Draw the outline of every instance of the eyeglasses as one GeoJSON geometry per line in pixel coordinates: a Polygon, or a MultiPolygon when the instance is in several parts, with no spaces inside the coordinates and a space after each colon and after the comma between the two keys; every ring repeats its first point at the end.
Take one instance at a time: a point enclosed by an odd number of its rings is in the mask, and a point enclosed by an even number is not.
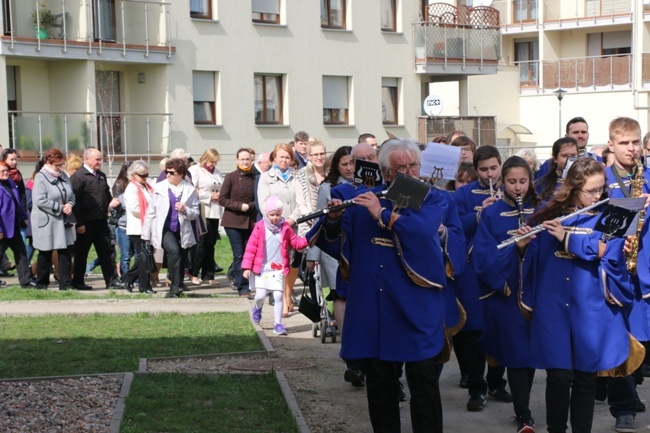
{"type": "Polygon", "coordinates": [[[317,159],[320,158],[325,158],[326,154],[327,153],[315,153],[313,154],[308,155],[315,158],[317,159]]]}
{"type": "Polygon", "coordinates": [[[149,173],[143,174],[135,173],[138,177],[142,178],[146,178],[145,179],[149,177],[149,173]]]}
{"type": "Polygon", "coordinates": [[[168,170],[165,170],[166,175],[173,175],[178,174],[174,171],[168,170]]]}
{"type": "Polygon", "coordinates": [[[408,165],[397,165],[395,168],[396,171],[403,174],[407,174],[409,172],[419,174],[419,170],[421,166],[420,162],[415,162],[408,165]]]}
{"type": "Polygon", "coordinates": [[[589,190],[585,190],[581,189],[581,192],[590,197],[597,197],[601,196],[604,190],[604,188],[598,188],[600,189],[589,190]]]}
{"type": "Polygon", "coordinates": [[[0,173],[7,173],[10,171],[6,169],[2,169],[4,170],[0,170],[0,173]]]}

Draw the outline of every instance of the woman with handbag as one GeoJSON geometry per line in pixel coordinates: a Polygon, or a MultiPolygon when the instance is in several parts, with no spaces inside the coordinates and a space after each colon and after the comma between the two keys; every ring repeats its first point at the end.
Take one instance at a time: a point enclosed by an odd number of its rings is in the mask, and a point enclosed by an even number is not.
{"type": "Polygon", "coordinates": [[[76,238],[74,215],[71,210],[75,204],[75,198],[70,180],[63,168],[65,161],[65,156],[59,149],[53,148],[46,152],[44,159],[45,163],[34,179],[32,194],[33,203],[31,217],[32,234],[34,248],[39,251],[36,270],[36,284],[43,287],[49,286],[53,252],[57,252],[59,277],[58,275],[59,290],[66,290],[72,287],[71,270],[71,251],[76,238]]]}
{"type": "Polygon", "coordinates": [[[143,244],[141,237],[143,224],[147,209],[151,200],[153,189],[147,182],[149,175],[149,168],[146,162],[141,159],[132,163],[129,168],[127,174],[129,182],[124,192],[124,204],[126,208],[126,232],[134,249],[137,253],[133,266],[125,273],[121,276],[125,287],[128,292],[132,292],[133,283],[139,279],[139,293],[156,294],[152,289],[150,275],[153,270],[144,265],[147,258],[148,251],[144,251],[143,244]]]}

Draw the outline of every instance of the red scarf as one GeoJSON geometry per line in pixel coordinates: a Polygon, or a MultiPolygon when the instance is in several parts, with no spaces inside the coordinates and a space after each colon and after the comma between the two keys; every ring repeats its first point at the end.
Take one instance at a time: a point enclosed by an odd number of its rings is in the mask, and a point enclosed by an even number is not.
{"type": "Polygon", "coordinates": [[[17,168],[13,168],[9,170],[9,178],[14,181],[14,183],[18,184],[21,180],[22,182],[22,176],[20,172],[17,168]]]}
{"type": "MultiPolygon", "coordinates": [[[[148,205],[149,204],[144,194],[143,189],[143,185],[133,180],[130,181],[135,184],[137,189],[139,207],[140,211],[140,220],[142,225],[144,225],[144,222],[148,205]]],[[[145,182],[144,187],[148,190],[151,195],[153,191],[153,189],[149,184],[145,182]]]]}

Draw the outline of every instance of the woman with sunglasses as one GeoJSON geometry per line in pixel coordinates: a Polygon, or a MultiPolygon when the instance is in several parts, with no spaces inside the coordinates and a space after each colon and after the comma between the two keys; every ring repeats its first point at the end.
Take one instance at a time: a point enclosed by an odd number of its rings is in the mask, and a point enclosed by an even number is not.
{"type": "MultiPolygon", "coordinates": [[[[550,202],[531,217],[529,226],[542,224],[545,231],[516,243],[523,270],[520,297],[520,309],[531,317],[530,368],[547,370],[546,393],[546,419],[549,433],[566,432],[571,411],[570,424],[573,432],[584,433],[591,431],[594,408],[595,386],[597,373],[621,366],[627,361],[632,345],[626,326],[623,309],[631,303],[633,294],[623,252],[624,240],[619,238],[608,240],[594,228],[605,205],[560,221],[559,217],[570,215],[577,210],[590,206],[607,197],[603,165],[590,158],[581,158],[572,165],[562,186],[550,202]]],[[[517,230],[520,235],[532,231],[528,225],[517,230]]]]}
{"type": "Polygon", "coordinates": [[[187,167],[185,161],[175,158],[166,162],[165,169],[166,179],[158,182],[154,188],[152,198],[147,210],[143,224],[141,239],[145,241],[150,241],[155,248],[163,249],[167,256],[168,270],[168,278],[171,282],[168,297],[177,299],[186,287],[183,283],[183,272],[187,265],[189,249],[196,244],[196,240],[191,222],[199,218],[199,202],[194,186],[183,178],[187,173],[187,167]]]}
{"type": "Polygon", "coordinates": [[[146,162],[141,159],[132,163],[128,170],[128,177],[130,181],[126,187],[124,194],[124,203],[126,210],[126,232],[134,249],[137,253],[135,261],[132,267],[122,275],[125,289],[130,293],[136,279],[139,280],[139,292],[150,294],[154,294],[151,284],[150,274],[144,266],[140,266],[140,262],[142,255],[142,227],[148,207],[152,197],[153,189],[148,183],[149,173],[149,167],[146,162]]]}

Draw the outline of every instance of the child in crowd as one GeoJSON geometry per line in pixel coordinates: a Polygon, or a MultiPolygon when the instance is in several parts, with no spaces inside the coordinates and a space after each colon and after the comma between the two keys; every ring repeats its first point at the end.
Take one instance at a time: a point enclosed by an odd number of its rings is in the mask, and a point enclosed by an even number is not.
{"type": "Polygon", "coordinates": [[[245,278],[249,279],[251,289],[255,288],[255,304],[252,311],[253,320],[256,325],[260,323],[264,301],[268,291],[273,292],[275,302],[274,309],[274,324],[273,333],[280,335],[287,335],[286,329],[281,323],[283,303],[282,293],[284,285],[284,278],[290,272],[289,252],[290,248],[297,250],[306,248],[308,244],[304,237],[298,237],[282,216],[283,204],[277,196],[271,195],[266,200],[264,207],[264,218],[256,223],[247,244],[242,263],[243,274],[245,278]]]}

